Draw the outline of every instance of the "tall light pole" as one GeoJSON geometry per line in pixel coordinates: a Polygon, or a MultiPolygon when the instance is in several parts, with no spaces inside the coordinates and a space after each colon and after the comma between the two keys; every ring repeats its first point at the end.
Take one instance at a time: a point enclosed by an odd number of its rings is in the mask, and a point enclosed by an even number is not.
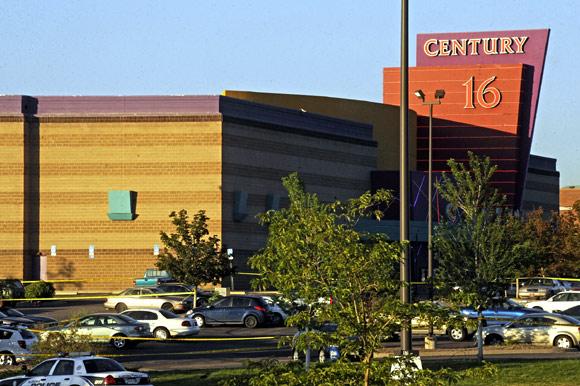
{"type": "MultiPolygon", "coordinates": [[[[401,0],[401,47],[400,78],[400,177],[400,240],[404,245],[401,252],[400,267],[400,299],[402,303],[406,304],[410,303],[410,297],[409,252],[408,248],[409,234],[409,222],[408,213],[409,209],[408,164],[408,0],[401,0]]],[[[412,353],[412,336],[410,320],[406,320],[402,325],[400,336],[402,354],[407,355],[412,353]]]]}
{"type": "MultiPolygon", "coordinates": [[[[433,296],[433,285],[432,281],[433,275],[432,235],[432,198],[433,196],[432,191],[433,187],[432,180],[432,126],[433,106],[441,104],[441,99],[445,97],[445,92],[442,88],[435,91],[435,99],[431,101],[426,101],[424,92],[419,89],[414,94],[421,100],[423,105],[429,105],[429,118],[428,141],[428,220],[427,218],[428,226],[428,266],[427,273],[429,289],[429,296],[431,300],[433,296]]],[[[433,336],[433,323],[429,323],[429,336],[433,336]]]]}

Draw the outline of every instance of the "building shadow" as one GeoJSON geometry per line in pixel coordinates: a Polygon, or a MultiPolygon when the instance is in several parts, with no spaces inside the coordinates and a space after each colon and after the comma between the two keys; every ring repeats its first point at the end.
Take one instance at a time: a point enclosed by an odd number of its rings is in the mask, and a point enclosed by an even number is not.
{"type": "Polygon", "coordinates": [[[32,280],[38,280],[40,277],[40,259],[38,258],[39,248],[39,236],[40,226],[39,221],[40,201],[40,125],[38,117],[36,115],[38,111],[38,99],[28,96],[22,96],[21,105],[21,112],[23,115],[23,164],[23,243],[23,275],[25,279],[32,280]]]}

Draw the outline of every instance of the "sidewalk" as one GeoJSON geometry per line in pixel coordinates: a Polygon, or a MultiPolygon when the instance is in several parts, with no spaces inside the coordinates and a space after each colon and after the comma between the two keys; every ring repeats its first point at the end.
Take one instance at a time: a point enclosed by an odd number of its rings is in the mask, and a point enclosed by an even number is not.
{"type": "MultiPolygon", "coordinates": [[[[226,368],[239,368],[245,366],[249,359],[229,358],[205,358],[201,357],[184,360],[162,362],[153,360],[147,361],[123,362],[127,368],[136,368],[142,371],[172,371],[204,370],[226,368]]],[[[580,351],[575,349],[568,351],[542,347],[508,346],[502,347],[484,348],[484,359],[490,361],[513,360],[533,360],[580,359],[580,351]]],[[[464,349],[418,350],[423,363],[447,361],[476,361],[477,348],[468,348],[464,349]]],[[[398,355],[400,349],[390,348],[381,350],[374,356],[378,359],[398,355]]],[[[291,359],[287,356],[280,356],[280,352],[274,349],[271,355],[281,362],[287,362],[291,359]]],[[[252,361],[257,361],[264,358],[253,358],[252,361]]]]}

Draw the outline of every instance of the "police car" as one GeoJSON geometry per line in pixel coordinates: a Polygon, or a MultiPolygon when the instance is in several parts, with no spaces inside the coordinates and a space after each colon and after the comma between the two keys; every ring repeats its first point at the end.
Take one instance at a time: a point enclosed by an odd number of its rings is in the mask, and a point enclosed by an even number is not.
{"type": "Polygon", "coordinates": [[[35,367],[26,371],[24,375],[4,379],[0,380],[0,386],[84,386],[107,385],[131,385],[152,386],[149,378],[147,374],[139,372],[133,372],[125,370],[122,365],[112,359],[90,355],[82,355],[78,356],[67,356],[49,359],[44,361],[35,367]]]}

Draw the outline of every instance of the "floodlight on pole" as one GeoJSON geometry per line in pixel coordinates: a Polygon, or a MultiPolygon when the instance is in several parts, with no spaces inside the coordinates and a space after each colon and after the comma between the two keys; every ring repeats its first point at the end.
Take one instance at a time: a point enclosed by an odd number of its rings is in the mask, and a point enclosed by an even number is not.
{"type": "MultiPolygon", "coordinates": [[[[432,201],[433,197],[432,186],[433,188],[432,179],[432,126],[433,106],[441,104],[441,99],[445,97],[445,92],[442,88],[435,91],[435,100],[431,101],[425,101],[425,95],[422,90],[415,91],[415,95],[421,100],[423,105],[429,105],[429,120],[428,143],[428,211],[427,227],[428,227],[428,259],[427,275],[429,283],[429,293],[431,300],[433,296],[433,264],[432,241],[432,201]]],[[[429,336],[433,337],[433,324],[430,322],[429,329],[429,336]]]]}

